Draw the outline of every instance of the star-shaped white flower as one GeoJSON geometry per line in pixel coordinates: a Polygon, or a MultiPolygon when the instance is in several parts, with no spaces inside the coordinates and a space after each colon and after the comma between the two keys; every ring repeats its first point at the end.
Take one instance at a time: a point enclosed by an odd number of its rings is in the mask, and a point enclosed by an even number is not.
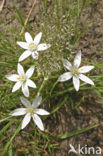
{"type": "Polygon", "coordinates": [[[33,55],[31,56],[35,59],[38,59],[39,53],[38,55],[38,51],[42,51],[47,49],[52,45],[44,43],[40,44],[39,45],[42,35],[42,33],[41,32],[36,35],[34,39],[34,41],[31,36],[27,31],[25,34],[25,38],[26,42],[17,42],[17,44],[21,47],[26,50],[20,57],[19,60],[19,62],[22,61],[31,55],[33,55]]]}
{"type": "Polygon", "coordinates": [[[42,121],[38,115],[49,115],[49,111],[48,113],[47,111],[43,109],[39,109],[37,108],[40,104],[42,100],[42,97],[41,96],[37,98],[33,101],[32,106],[31,104],[28,100],[22,97],[20,98],[22,103],[26,108],[20,108],[16,109],[10,113],[10,115],[15,116],[25,115],[25,116],[22,122],[21,129],[23,129],[27,126],[31,119],[32,116],[33,120],[37,126],[40,130],[44,131],[44,127],[42,121]]]}
{"type": "Polygon", "coordinates": [[[79,78],[80,79],[85,82],[89,84],[94,85],[94,82],[86,76],[83,74],[86,73],[93,69],[95,67],[93,66],[89,66],[91,65],[84,66],[79,68],[79,67],[81,63],[81,51],[79,51],[75,57],[74,62],[72,67],[72,65],[68,60],[64,59],[62,60],[64,67],[70,71],[71,72],[67,72],[61,75],[58,79],[59,82],[63,82],[68,80],[72,78],[73,76],[73,84],[76,91],[78,91],[80,86],[80,82],[79,78]]]}
{"type": "Polygon", "coordinates": [[[6,75],[6,78],[12,81],[16,82],[16,83],[13,88],[12,91],[13,92],[14,92],[20,88],[21,86],[23,94],[27,97],[29,97],[29,91],[28,86],[33,88],[37,88],[36,87],[35,83],[31,80],[30,79],[30,78],[34,72],[34,68],[35,70],[34,66],[32,66],[28,69],[26,73],[25,73],[23,68],[21,64],[18,63],[17,68],[17,70],[18,74],[16,74],[6,75]]]}

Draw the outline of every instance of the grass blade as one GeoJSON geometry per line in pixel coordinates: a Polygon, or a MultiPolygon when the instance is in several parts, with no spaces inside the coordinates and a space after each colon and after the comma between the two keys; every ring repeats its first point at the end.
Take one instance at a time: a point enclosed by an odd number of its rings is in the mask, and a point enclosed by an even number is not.
{"type": "Polygon", "coordinates": [[[56,112],[64,105],[68,98],[68,96],[66,96],[63,101],[54,108],[51,112],[51,114],[52,114],[56,112]]]}
{"type": "Polygon", "coordinates": [[[16,135],[18,134],[21,128],[21,126],[20,124],[11,138],[9,142],[8,141],[4,148],[0,156],[4,156],[8,149],[8,148],[11,144],[16,135]]]}
{"type": "Polygon", "coordinates": [[[90,126],[89,126],[85,128],[78,130],[73,131],[62,135],[58,135],[57,138],[61,139],[65,139],[73,136],[78,135],[92,129],[98,127],[100,125],[98,124],[90,126]]]}

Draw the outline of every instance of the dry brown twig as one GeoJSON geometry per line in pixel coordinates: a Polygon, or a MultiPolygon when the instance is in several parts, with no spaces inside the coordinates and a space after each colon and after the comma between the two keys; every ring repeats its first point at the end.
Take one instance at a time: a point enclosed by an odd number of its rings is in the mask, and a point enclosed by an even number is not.
{"type": "Polygon", "coordinates": [[[4,6],[5,2],[5,0],[3,0],[0,6],[0,12],[1,12],[4,6]]]}
{"type": "Polygon", "coordinates": [[[24,31],[25,27],[27,24],[33,10],[35,6],[37,0],[34,0],[32,7],[30,10],[26,19],[23,27],[20,33],[20,35],[22,35],[24,31]]]}

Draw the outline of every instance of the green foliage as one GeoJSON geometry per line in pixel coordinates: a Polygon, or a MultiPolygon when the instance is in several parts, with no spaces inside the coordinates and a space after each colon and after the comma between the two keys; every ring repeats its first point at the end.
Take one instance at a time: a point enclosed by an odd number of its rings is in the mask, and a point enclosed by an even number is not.
{"type": "MultiPolygon", "coordinates": [[[[83,35],[91,24],[92,23],[88,23],[81,28],[79,27],[81,14],[84,7],[91,3],[95,2],[91,0],[53,0],[49,6],[48,0],[43,0],[43,10],[39,5],[39,23],[36,18],[32,28],[31,23],[26,26],[26,30],[30,32],[33,37],[39,32],[42,31],[43,33],[43,37],[41,42],[46,42],[52,44],[51,48],[46,51],[40,53],[39,60],[35,61],[32,58],[28,59],[22,63],[25,68],[27,68],[31,65],[36,65],[36,73],[32,80],[35,80],[38,87],[36,90],[30,89],[31,94],[30,98],[31,102],[37,94],[43,96],[43,100],[42,105],[50,110],[51,114],[55,115],[59,111],[61,107],[68,104],[69,99],[71,99],[68,107],[72,107],[73,110],[78,108],[84,100],[84,96],[78,99],[78,101],[75,106],[75,99],[72,99],[72,96],[75,92],[71,82],[66,82],[60,86],[58,82],[57,84],[57,79],[63,71],[63,66],[61,62],[61,58],[69,58],[72,60],[71,52],[75,49],[75,45],[83,35]],[[48,80],[44,82],[44,77],[48,77],[48,80]],[[53,98],[53,103],[51,102],[53,98]]],[[[34,123],[30,123],[30,127],[33,128],[25,131],[20,132],[20,126],[21,120],[9,117],[8,114],[14,109],[21,105],[19,97],[23,95],[18,91],[12,94],[11,91],[13,84],[6,79],[5,76],[7,74],[16,72],[17,65],[17,61],[19,57],[23,52],[21,48],[15,43],[18,41],[24,41],[24,33],[21,37],[19,34],[21,29],[24,24],[24,19],[20,11],[14,6],[14,16],[19,22],[17,27],[11,24],[7,24],[3,21],[0,20],[3,31],[0,31],[0,79],[1,77],[0,86],[0,139],[2,139],[10,133],[11,135],[1,144],[0,142],[0,149],[3,149],[0,156],[7,155],[12,156],[17,146],[18,152],[23,155],[29,155],[33,154],[36,156],[40,156],[42,153],[52,155],[52,149],[58,149],[58,144],[54,140],[55,137],[50,134],[46,131],[43,133],[39,131],[34,127],[34,123]],[[27,142],[27,148],[23,147],[19,147],[18,142],[14,140],[16,136],[20,133],[22,139],[26,138],[27,142]],[[13,134],[11,134],[13,125],[15,130],[13,134]]],[[[86,61],[83,63],[92,64],[95,66],[95,74],[92,73],[92,79],[95,83],[94,87],[89,86],[82,83],[80,89],[80,95],[82,95],[82,91],[90,91],[93,97],[94,94],[102,99],[103,91],[103,82],[102,84],[103,76],[102,71],[103,59],[97,62],[95,60],[96,56],[102,52],[98,52],[92,56],[91,60],[86,61]]],[[[56,136],[60,139],[65,139],[72,136],[77,135],[93,128],[97,127],[97,125],[93,125],[86,128],[67,133],[67,134],[56,136]]],[[[44,119],[46,121],[45,116],[44,119]]]]}

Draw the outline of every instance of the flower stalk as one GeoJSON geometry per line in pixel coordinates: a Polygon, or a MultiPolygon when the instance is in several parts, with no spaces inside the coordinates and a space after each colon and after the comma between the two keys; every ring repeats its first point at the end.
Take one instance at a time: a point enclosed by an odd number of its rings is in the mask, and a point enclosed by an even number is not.
{"type": "Polygon", "coordinates": [[[41,86],[38,91],[36,97],[39,97],[41,92],[44,87],[46,83],[49,78],[48,77],[44,77],[44,79],[41,85],[41,86]]]}

